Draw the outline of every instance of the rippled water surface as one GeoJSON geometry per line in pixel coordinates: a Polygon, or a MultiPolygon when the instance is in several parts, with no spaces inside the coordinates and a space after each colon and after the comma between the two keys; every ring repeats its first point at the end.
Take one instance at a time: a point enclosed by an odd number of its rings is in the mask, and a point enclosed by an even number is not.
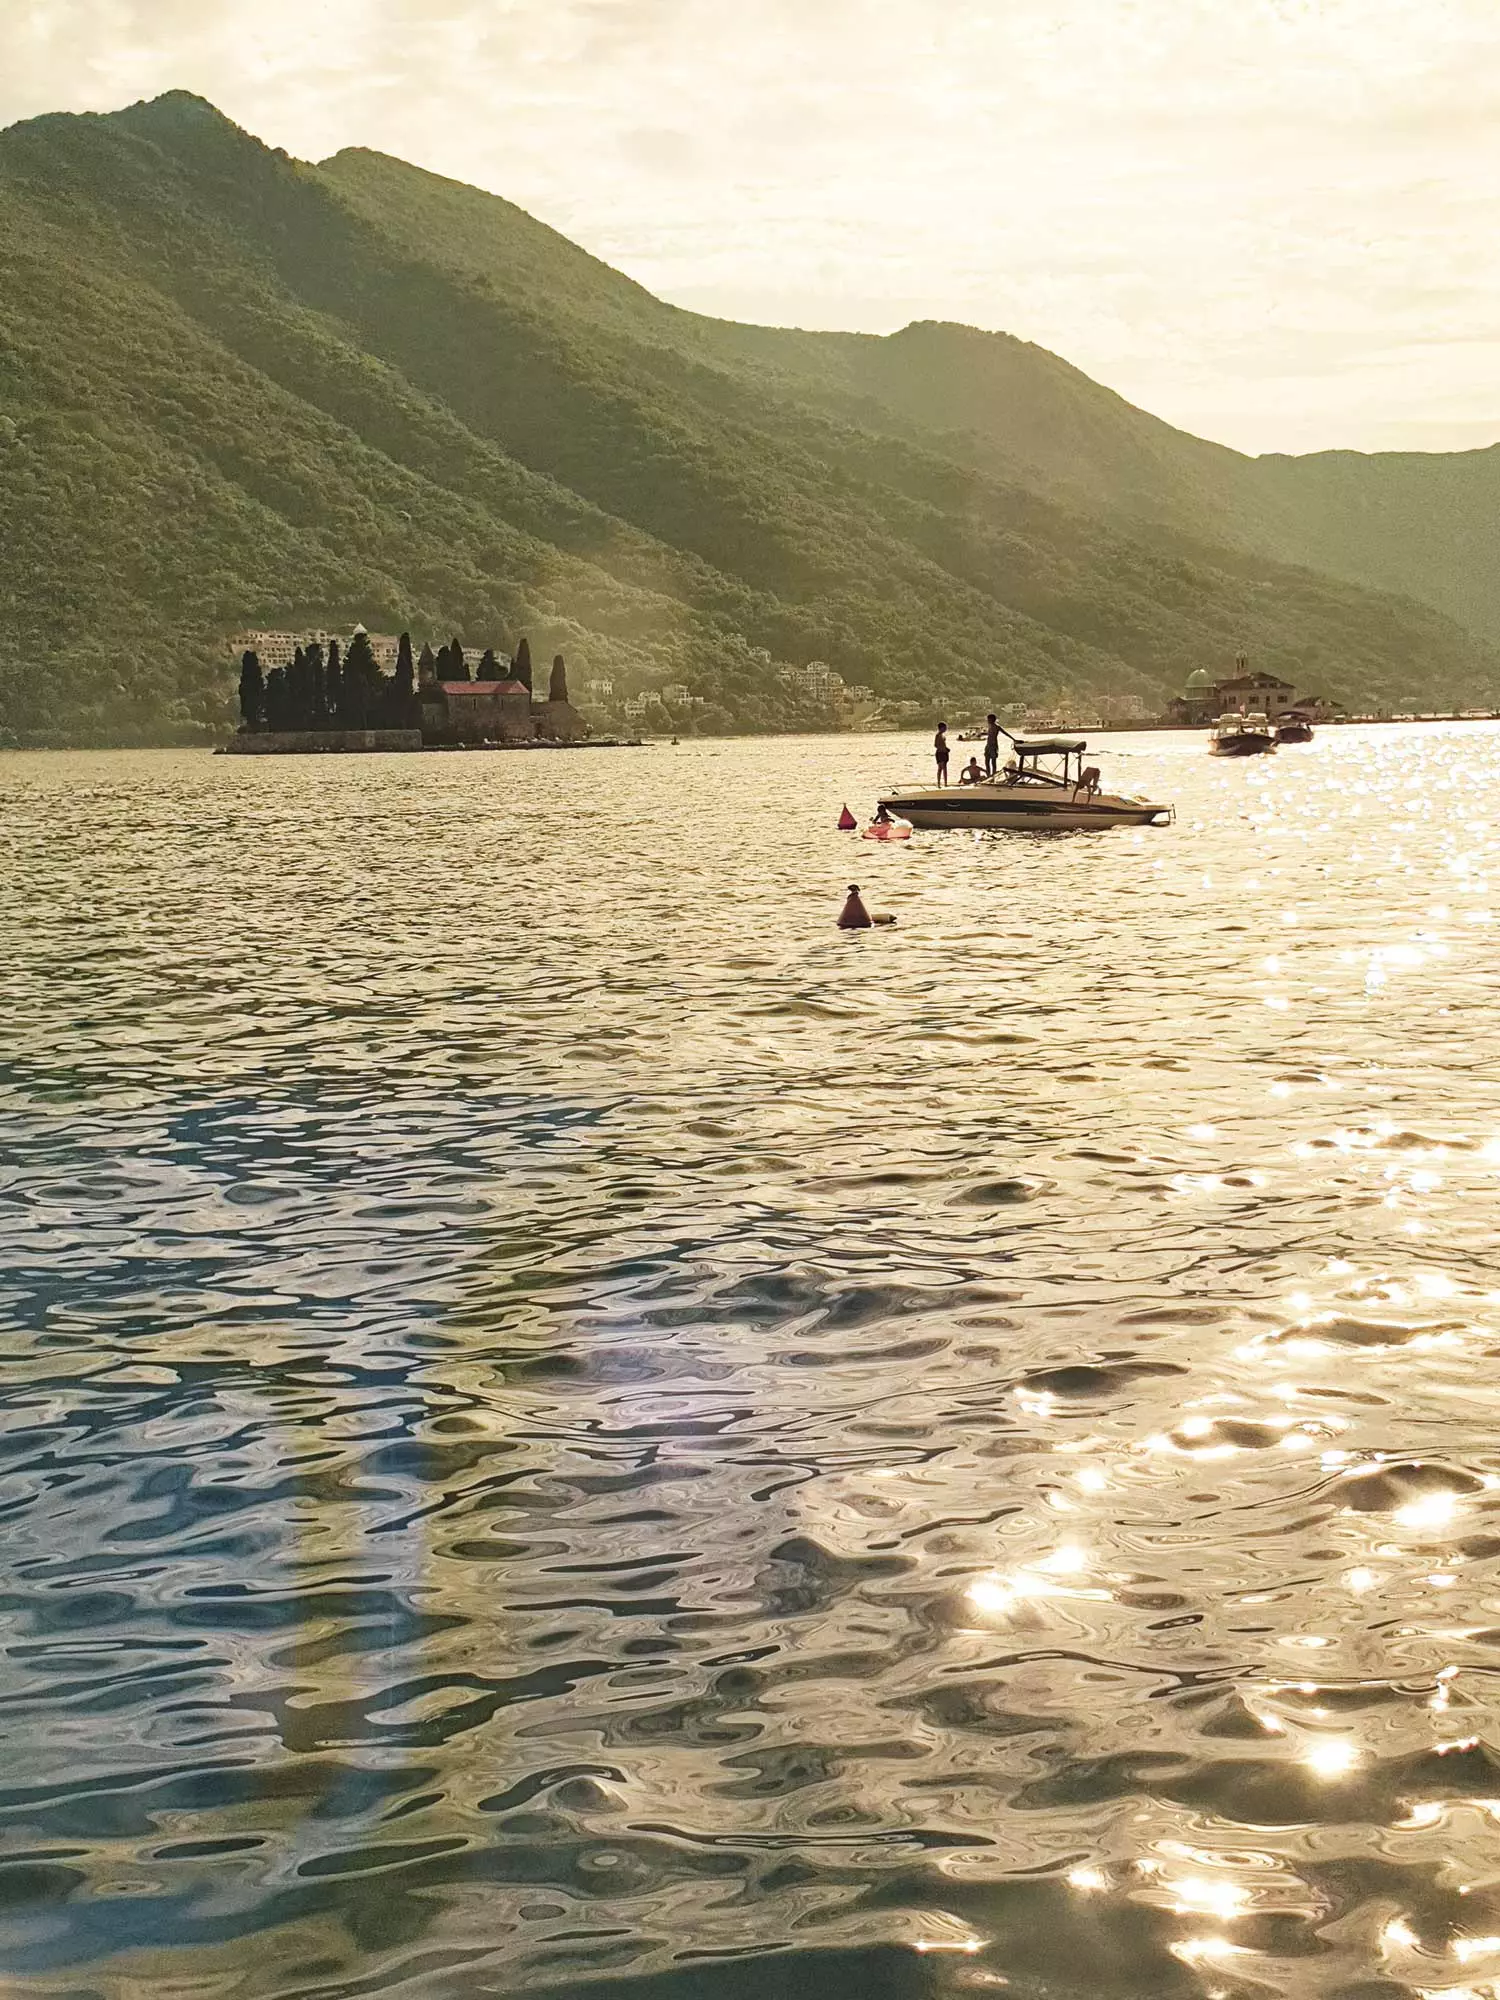
{"type": "Polygon", "coordinates": [[[1013,1996],[1496,1996],[1500,1977],[1500,1110],[1491,868],[1500,864],[1500,729],[1334,730],[1265,762],[1215,763],[1198,735],[1110,740],[1105,778],[1178,802],[1175,828],[1048,838],[930,833],[886,849],[835,834],[835,815],[918,761],[895,739],[697,745],[582,756],[239,761],[189,754],[0,757],[0,1355],[0,1958],[6,1998],[582,1995],[658,2000],[893,2000],[1004,1989],[1013,1996]],[[850,878],[898,928],[849,937],[831,923],[850,878]]]}

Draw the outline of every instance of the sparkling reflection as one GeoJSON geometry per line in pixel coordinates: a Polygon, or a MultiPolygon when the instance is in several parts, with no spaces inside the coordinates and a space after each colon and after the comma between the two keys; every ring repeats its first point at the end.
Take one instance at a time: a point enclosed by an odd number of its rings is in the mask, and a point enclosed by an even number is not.
{"type": "Polygon", "coordinates": [[[1494,1677],[1500,1646],[1494,1207],[1500,1124],[1482,1037],[1494,1000],[1483,908],[1500,866],[1500,729],[1332,730],[1260,775],[1218,767],[1189,736],[1109,741],[1131,782],[1179,799],[1161,840],[915,840],[861,859],[900,924],[852,958],[828,922],[839,803],[872,796],[913,754],[894,737],[683,745],[616,757],[287,760],[1,758],[0,985],[0,1500],[6,1519],[0,1953],[16,1994],[504,1994],[738,2000],[748,1992],[1158,1994],[1487,1994],[1500,1978],[1494,1677]]]}

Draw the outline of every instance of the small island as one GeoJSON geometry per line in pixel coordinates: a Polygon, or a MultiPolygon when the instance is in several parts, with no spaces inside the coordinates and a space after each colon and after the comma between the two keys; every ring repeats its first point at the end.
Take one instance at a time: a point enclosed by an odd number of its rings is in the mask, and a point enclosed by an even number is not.
{"type": "Polygon", "coordinates": [[[560,653],[552,662],[545,699],[536,698],[528,639],[522,636],[512,657],[487,647],[472,667],[457,637],[435,652],[428,643],[415,658],[410,633],[394,638],[375,636],[359,625],[345,643],[330,634],[253,633],[241,657],[239,684],[240,725],[224,752],[245,755],[410,751],[469,748],[579,747],[594,741],[587,721],[569,700],[565,660],[560,653]]]}

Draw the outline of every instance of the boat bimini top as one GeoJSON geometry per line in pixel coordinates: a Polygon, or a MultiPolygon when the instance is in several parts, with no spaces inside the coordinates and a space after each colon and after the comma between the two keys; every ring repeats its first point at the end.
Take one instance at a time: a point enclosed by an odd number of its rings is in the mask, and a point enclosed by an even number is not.
{"type": "Polygon", "coordinates": [[[1055,785],[1072,789],[1081,783],[1083,759],[1088,744],[1082,739],[1023,739],[1011,737],[1010,741],[1013,752],[1016,782],[1031,782],[1055,785]],[[1044,760],[1049,763],[1060,762],[1061,770],[1041,768],[1044,760]]]}

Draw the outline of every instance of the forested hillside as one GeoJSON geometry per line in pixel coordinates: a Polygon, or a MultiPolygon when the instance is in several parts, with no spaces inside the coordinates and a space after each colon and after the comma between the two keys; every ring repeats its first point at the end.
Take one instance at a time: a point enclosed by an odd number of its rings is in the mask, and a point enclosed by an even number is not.
{"type": "Polygon", "coordinates": [[[197,99],[175,95],[105,117],[44,117],[0,135],[0,741],[130,741],[206,735],[224,726],[233,681],[226,640],[245,625],[368,625],[505,645],[527,629],[534,650],[628,685],[683,681],[721,727],[779,727],[792,720],[775,668],[820,659],[884,695],[958,706],[1134,694],[1159,705],[1197,664],[1224,665],[1239,647],[1305,686],[1356,701],[1478,701],[1498,679],[1491,648],[1433,606],[1368,588],[1329,520],[1300,540],[1283,501],[1238,517],[1225,489],[1314,461],[1249,461],[1169,430],[1035,348],[962,329],[917,327],[889,340],[735,327],[675,311],[504,202],[365,152],[309,167],[263,147],[197,99]],[[1345,579],[1292,564],[1314,556],[1345,579]]]}
{"type": "Polygon", "coordinates": [[[1179,431],[1100,385],[1054,354],[1008,335],[928,321],[889,338],[745,327],[706,319],[666,306],[505,202],[375,153],[353,149],[325,162],[322,171],[352,203],[405,244],[458,270],[493,274],[547,272],[555,295],[567,294],[571,309],[725,366],[754,370],[782,395],[809,402],[862,427],[904,436],[1140,535],[1158,526],[1413,596],[1500,640],[1500,569],[1493,556],[1500,522],[1500,447],[1460,453],[1327,453],[1254,459],[1179,431]]]}

